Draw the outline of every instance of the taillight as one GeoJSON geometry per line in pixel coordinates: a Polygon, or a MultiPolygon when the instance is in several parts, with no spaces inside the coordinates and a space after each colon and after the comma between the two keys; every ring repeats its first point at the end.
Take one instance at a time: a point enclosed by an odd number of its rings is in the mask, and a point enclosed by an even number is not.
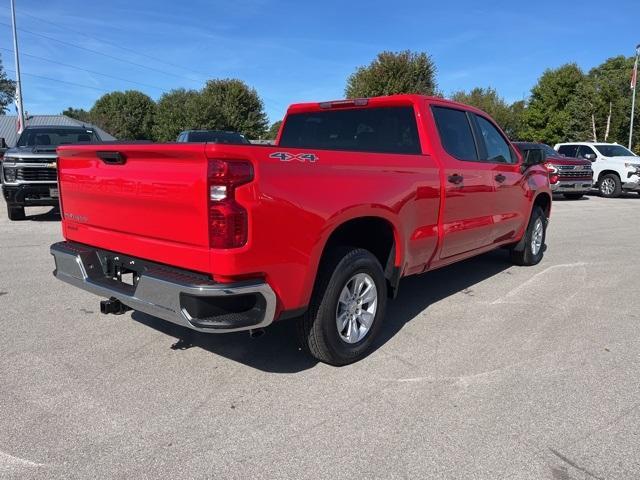
{"type": "Polygon", "coordinates": [[[211,159],[208,164],[208,184],[209,226],[210,248],[235,248],[243,245],[247,242],[248,228],[248,219],[247,210],[235,200],[235,189],[239,186],[250,182],[253,178],[253,168],[251,163],[246,161],[211,159]]]}
{"type": "Polygon", "coordinates": [[[544,164],[544,165],[548,171],[550,183],[553,184],[557,183],[559,179],[559,175],[558,174],[559,170],[552,164],[548,162],[544,164]]]}

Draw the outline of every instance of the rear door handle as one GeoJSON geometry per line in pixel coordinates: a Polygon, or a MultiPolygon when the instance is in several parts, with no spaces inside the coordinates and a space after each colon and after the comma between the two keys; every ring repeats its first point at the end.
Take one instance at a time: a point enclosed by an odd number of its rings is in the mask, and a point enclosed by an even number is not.
{"type": "Polygon", "coordinates": [[[120,152],[116,151],[98,151],[96,153],[97,157],[101,159],[104,163],[112,165],[122,165],[126,163],[126,158],[124,154],[120,152]]]}
{"type": "Polygon", "coordinates": [[[463,176],[458,174],[452,174],[454,175],[450,175],[448,178],[449,183],[455,184],[457,185],[463,182],[463,176]]]}
{"type": "Polygon", "coordinates": [[[494,177],[497,182],[502,183],[506,180],[506,176],[502,175],[503,174],[499,174],[494,177]]]}

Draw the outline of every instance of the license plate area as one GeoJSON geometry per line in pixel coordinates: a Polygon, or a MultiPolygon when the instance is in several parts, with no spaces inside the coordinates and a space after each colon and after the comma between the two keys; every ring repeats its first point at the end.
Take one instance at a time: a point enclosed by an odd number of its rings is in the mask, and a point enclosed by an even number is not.
{"type": "Polygon", "coordinates": [[[49,189],[49,193],[51,198],[58,198],[59,196],[59,190],[57,187],[53,187],[49,189]]]}

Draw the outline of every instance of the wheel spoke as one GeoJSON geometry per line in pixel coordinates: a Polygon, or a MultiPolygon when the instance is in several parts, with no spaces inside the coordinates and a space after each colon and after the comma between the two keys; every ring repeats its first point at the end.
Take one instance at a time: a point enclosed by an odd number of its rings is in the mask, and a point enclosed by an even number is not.
{"type": "Polygon", "coordinates": [[[354,294],[358,297],[360,296],[364,283],[364,278],[362,275],[358,275],[355,279],[354,284],[355,282],[354,290],[354,294]]]}
{"type": "Polygon", "coordinates": [[[359,331],[356,318],[355,317],[350,321],[349,325],[349,329],[348,336],[350,342],[353,343],[357,342],[358,338],[358,331],[359,331]]]}
{"type": "Polygon", "coordinates": [[[365,289],[360,296],[363,305],[368,304],[373,301],[377,298],[377,293],[374,284],[369,284],[365,289]]]}
{"type": "Polygon", "coordinates": [[[343,304],[346,306],[348,304],[351,294],[349,290],[347,284],[342,290],[339,299],[339,303],[343,304]]]}
{"type": "Polygon", "coordinates": [[[345,330],[349,321],[349,317],[347,313],[348,312],[343,312],[342,314],[338,316],[337,321],[337,323],[338,331],[342,334],[345,330]]]}
{"type": "Polygon", "coordinates": [[[361,323],[366,329],[370,328],[374,318],[374,314],[368,311],[362,311],[359,317],[361,323]]]}

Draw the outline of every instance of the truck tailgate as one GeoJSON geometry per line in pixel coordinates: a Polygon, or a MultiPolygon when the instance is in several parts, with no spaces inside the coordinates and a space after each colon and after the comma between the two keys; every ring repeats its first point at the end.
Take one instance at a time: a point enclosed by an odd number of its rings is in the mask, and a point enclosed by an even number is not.
{"type": "Polygon", "coordinates": [[[107,144],[60,147],[58,165],[64,234],[67,239],[156,261],[201,271],[208,271],[207,182],[207,163],[204,144],[107,144]]]}

